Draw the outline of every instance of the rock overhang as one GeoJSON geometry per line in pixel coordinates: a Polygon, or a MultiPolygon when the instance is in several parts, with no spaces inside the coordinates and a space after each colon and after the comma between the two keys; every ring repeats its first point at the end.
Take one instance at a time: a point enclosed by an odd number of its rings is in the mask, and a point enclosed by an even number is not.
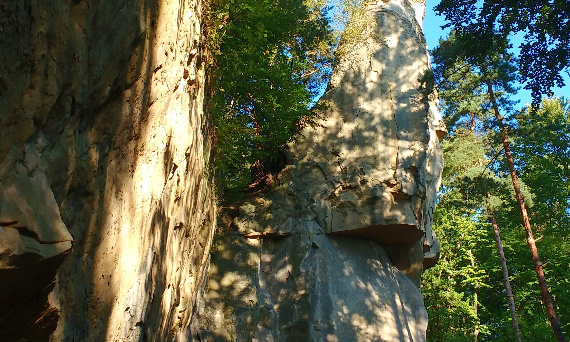
{"type": "MultiPolygon", "coordinates": [[[[364,28],[353,41],[343,40],[345,53],[339,57],[326,92],[317,107],[322,121],[319,126],[306,128],[296,142],[289,145],[289,164],[276,179],[279,185],[248,198],[241,206],[240,214],[232,220],[241,234],[281,234],[285,222],[290,218],[315,221],[326,234],[368,238],[392,245],[421,242],[427,265],[431,265],[439,253],[439,243],[431,228],[443,163],[443,158],[439,142],[447,132],[437,108],[437,94],[435,89],[425,89],[421,80],[431,67],[418,13],[423,11],[424,1],[394,1],[370,3],[357,23],[348,23],[364,28]]],[[[295,232],[295,227],[288,227],[288,233],[295,232]]]]}
{"type": "Polygon", "coordinates": [[[245,340],[372,341],[424,342],[428,317],[420,293],[421,272],[436,261],[439,249],[437,238],[431,228],[443,163],[439,142],[446,130],[437,110],[437,95],[434,89],[423,89],[420,79],[430,65],[418,15],[425,3],[393,0],[372,2],[361,18],[359,37],[351,41],[343,40],[345,54],[341,55],[334,69],[329,86],[318,107],[323,120],[315,127],[305,128],[296,142],[289,145],[286,152],[288,165],[272,179],[272,185],[251,194],[242,202],[235,205],[231,214],[218,220],[227,224],[219,252],[212,255],[211,285],[206,295],[204,336],[228,340],[224,336],[236,336],[245,340]]]}

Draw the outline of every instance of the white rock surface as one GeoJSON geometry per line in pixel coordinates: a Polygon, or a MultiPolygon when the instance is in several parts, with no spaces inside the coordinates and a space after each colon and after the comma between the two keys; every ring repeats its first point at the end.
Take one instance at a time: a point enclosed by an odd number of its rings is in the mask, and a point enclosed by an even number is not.
{"type": "MultiPolygon", "coordinates": [[[[302,168],[317,164],[329,186],[313,196],[317,208],[324,211],[327,233],[344,232],[356,235],[374,237],[388,243],[410,242],[424,235],[431,239],[431,219],[435,205],[435,193],[439,186],[443,162],[438,135],[444,134],[445,128],[436,106],[435,94],[421,90],[420,78],[431,71],[423,33],[415,18],[415,12],[408,1],[390,1],[371,6],[359,21],[348,24],[366,28],[358,37],[342,42],[345,53],[334,70],[328,90],[321,100],[329,106],[322,114],[325,119],[321,128],[305,130],[303,140],[291,148],[299,163],[295,167],[302,168]]],[[[304,182],[311,185],[311,180],[302,177],[304,182]]]]}
{"type": "MultiPolygon", "coordinates": [[[[15,148],[0,167],[0,255],[5,256],[9,254],[20,255],[27,253],[33,253],[43,258],[48,258],[67,252],[71,247],[72,237],[61,219],[59,209],[45,175],[45,167],[39,159],[39,152],[33,147],[27,144],[25,155],[19,156],[15,148]]],[[[0,259],[0,266],[8,258],[0,259]]]]}

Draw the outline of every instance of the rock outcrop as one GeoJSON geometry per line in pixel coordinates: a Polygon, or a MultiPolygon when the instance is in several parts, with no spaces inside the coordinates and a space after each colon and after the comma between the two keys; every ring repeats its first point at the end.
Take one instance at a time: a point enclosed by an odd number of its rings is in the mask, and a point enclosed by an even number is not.
{"type": "Polygon", "coordinates": [[[141,1],[129,0],[105,2],[73,1],[29,1],[7,0],[0,4],[0,57],[3,65],[0,74],[0,340],[5,341],[164,341],[169,339],[186,340],[198,289],[204,280],[216,218],[210,171],[210,126],[204,112],[204,60],[201,32],[201,1],[141,1]]]}
{"type": "Polygon", "coordinates": [[[398,0],[373,2],[348,29],[359,34],[341,43],[344,50],[323,100],[322,126],[307,129],[287,153],[288,164],[270,186],[239,204],[237,213],[222,217],[225,234],[215,241],[207,285],[205,281],[216,218],[210,165],[210,125],[204,110],[205,60],[201,32],[201,1],[26,1],[8,0],[0,4],[0,153],[0,334],[2,341],[333,341],[424,341],[427,316],[418,287],[422,270],[437,259],[438,243],[430,228],[442,164],[438,138],[445,130],[438,116],[435,91],[429,87],[429,62],[421,26],[425,4],[421,1],[398,0]]]}
{"type": "Polygon", "coordinates": [[[288,164],[275,179],[272,186],[248,197],[234,214],[220,220],[227,223],[227,235],[216,244],[204,303],[201,309],[201,341],[424,341],[428,318],[419,291],[421,272],[437,259],[439,245],[431,227],[443,163],[439,140],[446,132],[436,107],[437,95],[429,81],[430,71],[429,58],[421,26],[425,3],[405,0],[372,2],[350,22],[339,48],[342,54],[335,68],[327,91],[321,100],[325,107],[320,126],[303,130],[300,140],[291,145],[287,153],[288,164]]]}

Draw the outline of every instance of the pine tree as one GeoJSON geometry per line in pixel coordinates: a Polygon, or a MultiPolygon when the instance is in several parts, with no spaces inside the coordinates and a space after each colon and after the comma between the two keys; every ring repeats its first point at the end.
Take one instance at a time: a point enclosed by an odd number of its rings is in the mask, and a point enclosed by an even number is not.
{"type": "Polygon", "coordinates": [[[509,274],[506,260],[498,226],[495,217],[491,211],[490,215],[497,248],[499,255],[499,259],[501,266],[503,274],[503,278],[507,297],[509,305],[509,309],[511,314],[511,320],[516,336],[516,341],[521,342],[521,334],[518,322],[517,315],[513,293],[509,278],[509,274]]]}
{"type": "Polygon", "coordinates": [[[562,72],[570,70],[570,5],[567,0],[485,0],[481,1],[471,0],[464,1],[448,0],[441,0],[434,10],[444,15],[452,29],[466,36],[475,37],[470,55],[477,55],[486,56],[487,47],[492,46],[497,32],[502,38],[517,33],[525,33],[525,39],[519,47],[520,53],[519,71],[526,83],[525,88],[532,90],[534,102],[538,104],[542,95],[549,94],[553,86],[564,86],[562,72]]]}
{"type": "MultiPolygon", "coordinates": [[[[563,335],[556,318],[540,261],[526,212],[524,197],[521,190],[516,173],[513,160],[499,108],[510,110],[512,105],[504,95],[514,91],[511,85],[515,78],[513,74],[514,70],[512,57],[504,52],[508,45],[505,39],[500,36],[495,36],[490,45],[484,47],[485,54],[468,55],[477,42],[474,36],[460,36],[454,33],[449,39],[442,41],[433,54],[437,65],[435,73],[440,81],[440,95],[444,100],[444,109],[447,114],[448,123],[452,126],[469,124],[471,131],[475,132],[475,119],[479,120],[483,123],[479,129],[492,138],[494,129],[499,133],[516,197],[527,236],[527,241],[532,253],[543,297],[552,326],[559,341],[563,341],[563,335]]],[[[463,191],[464,196],[470,193],[463,191]]]]}

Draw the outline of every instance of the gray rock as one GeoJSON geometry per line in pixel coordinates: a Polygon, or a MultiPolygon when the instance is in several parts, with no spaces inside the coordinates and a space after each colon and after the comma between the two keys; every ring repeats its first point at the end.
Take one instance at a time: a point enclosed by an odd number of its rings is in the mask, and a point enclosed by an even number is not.
{"type": "Polygon", "coordinates": [[[346,32],[355,35],[340,42],[340,59],[333,72],[329,87],[322,99],[321,125],[303,130],[301,138],[289,146],[289,163],[276,178],[275,185],[249,197],[240,204],[237,216],[221,220],[233,223],[234,233],[220,239],[212,259],[207,290],[199,313],[201,341],[425,341],[427,315],[419,289],[423,268],[435,264],[440,247],[431,227],[443,164],[439,140],[446,132],[439,114],[435,89],[426,89],[420,78],[430,71],[429,59],[421,27],[425,3],[405,0],[374,2],[350,22],[346,32]]]}
{"type": "Polygon", "coordinates": [[[144,341],[187,340],[197,296],[205,278],[210,248],[216,221],[216,205],[210,168],[211,126],[204,107],[206,57],[202,48],[202,0],[162,1],[31,1],[7,0],[0,5],[0,56],[3,64],[0,73],[0,341],[144,341]]]}
{"type": "Polygon", "coordinates": [[[46,339],[55,328],[59,317],[58,310],[50,305],[48,297],[55,284],[56,273],[64,258],[71,251],[73,239],[61,219],[59,209],[45,175],[45,165],[40,164],[39,153],[34,146],[28,144],[23,155],[14,147],[8,156],[0,166],[0,309],[0,335],[8,341],[46,339]]]}
{"type": "Polygon", "coordinates": [[[315,221],[299,223],[297,234],[286,238],[246,239],[242,237],[229,238],[219,245],[212,258],[205,303],[199,315],[202,324],[201,341],[424,341],[427,324],[427,312],[423,306],[422,297],[416,286],[405,275],[392,265],[389,257],[378,242],[368,239],[325,235],[315,221]]]}
{"type": "MultiPolygon", "coordinates": [[[[296,167],[304,170],[306,164],[325,164],[324,181],[334,185],[312,197],[318,206],[331,209],[327,232],[377,238],[386,243],[405,243],[415,241],[427,234],[431,240],[431,218],[435,204],[435,193],[439,185],[443,163],[438,136],[446,131],[438,113],[433,90],[428,94],[421,88],[420,77],[430,69],[426,45],[412,5],[406,1],[391,1],[372,6],[357,21],[349,24],[348,30],[353,26],[366,28],[359,36],[343,42],[341,58],[333,73],[328,90],[321,100],[328,108],[320,113],[324,119],[322,127],[305,129],[302,140],[291,148],[297,160],[296,167]]],[[[303,180],[304,184],[319,183],[320,179],[308,172],[295,175],[303,180]]],[[[293,176],[292,183],[299,182],[293,176]]]]}

